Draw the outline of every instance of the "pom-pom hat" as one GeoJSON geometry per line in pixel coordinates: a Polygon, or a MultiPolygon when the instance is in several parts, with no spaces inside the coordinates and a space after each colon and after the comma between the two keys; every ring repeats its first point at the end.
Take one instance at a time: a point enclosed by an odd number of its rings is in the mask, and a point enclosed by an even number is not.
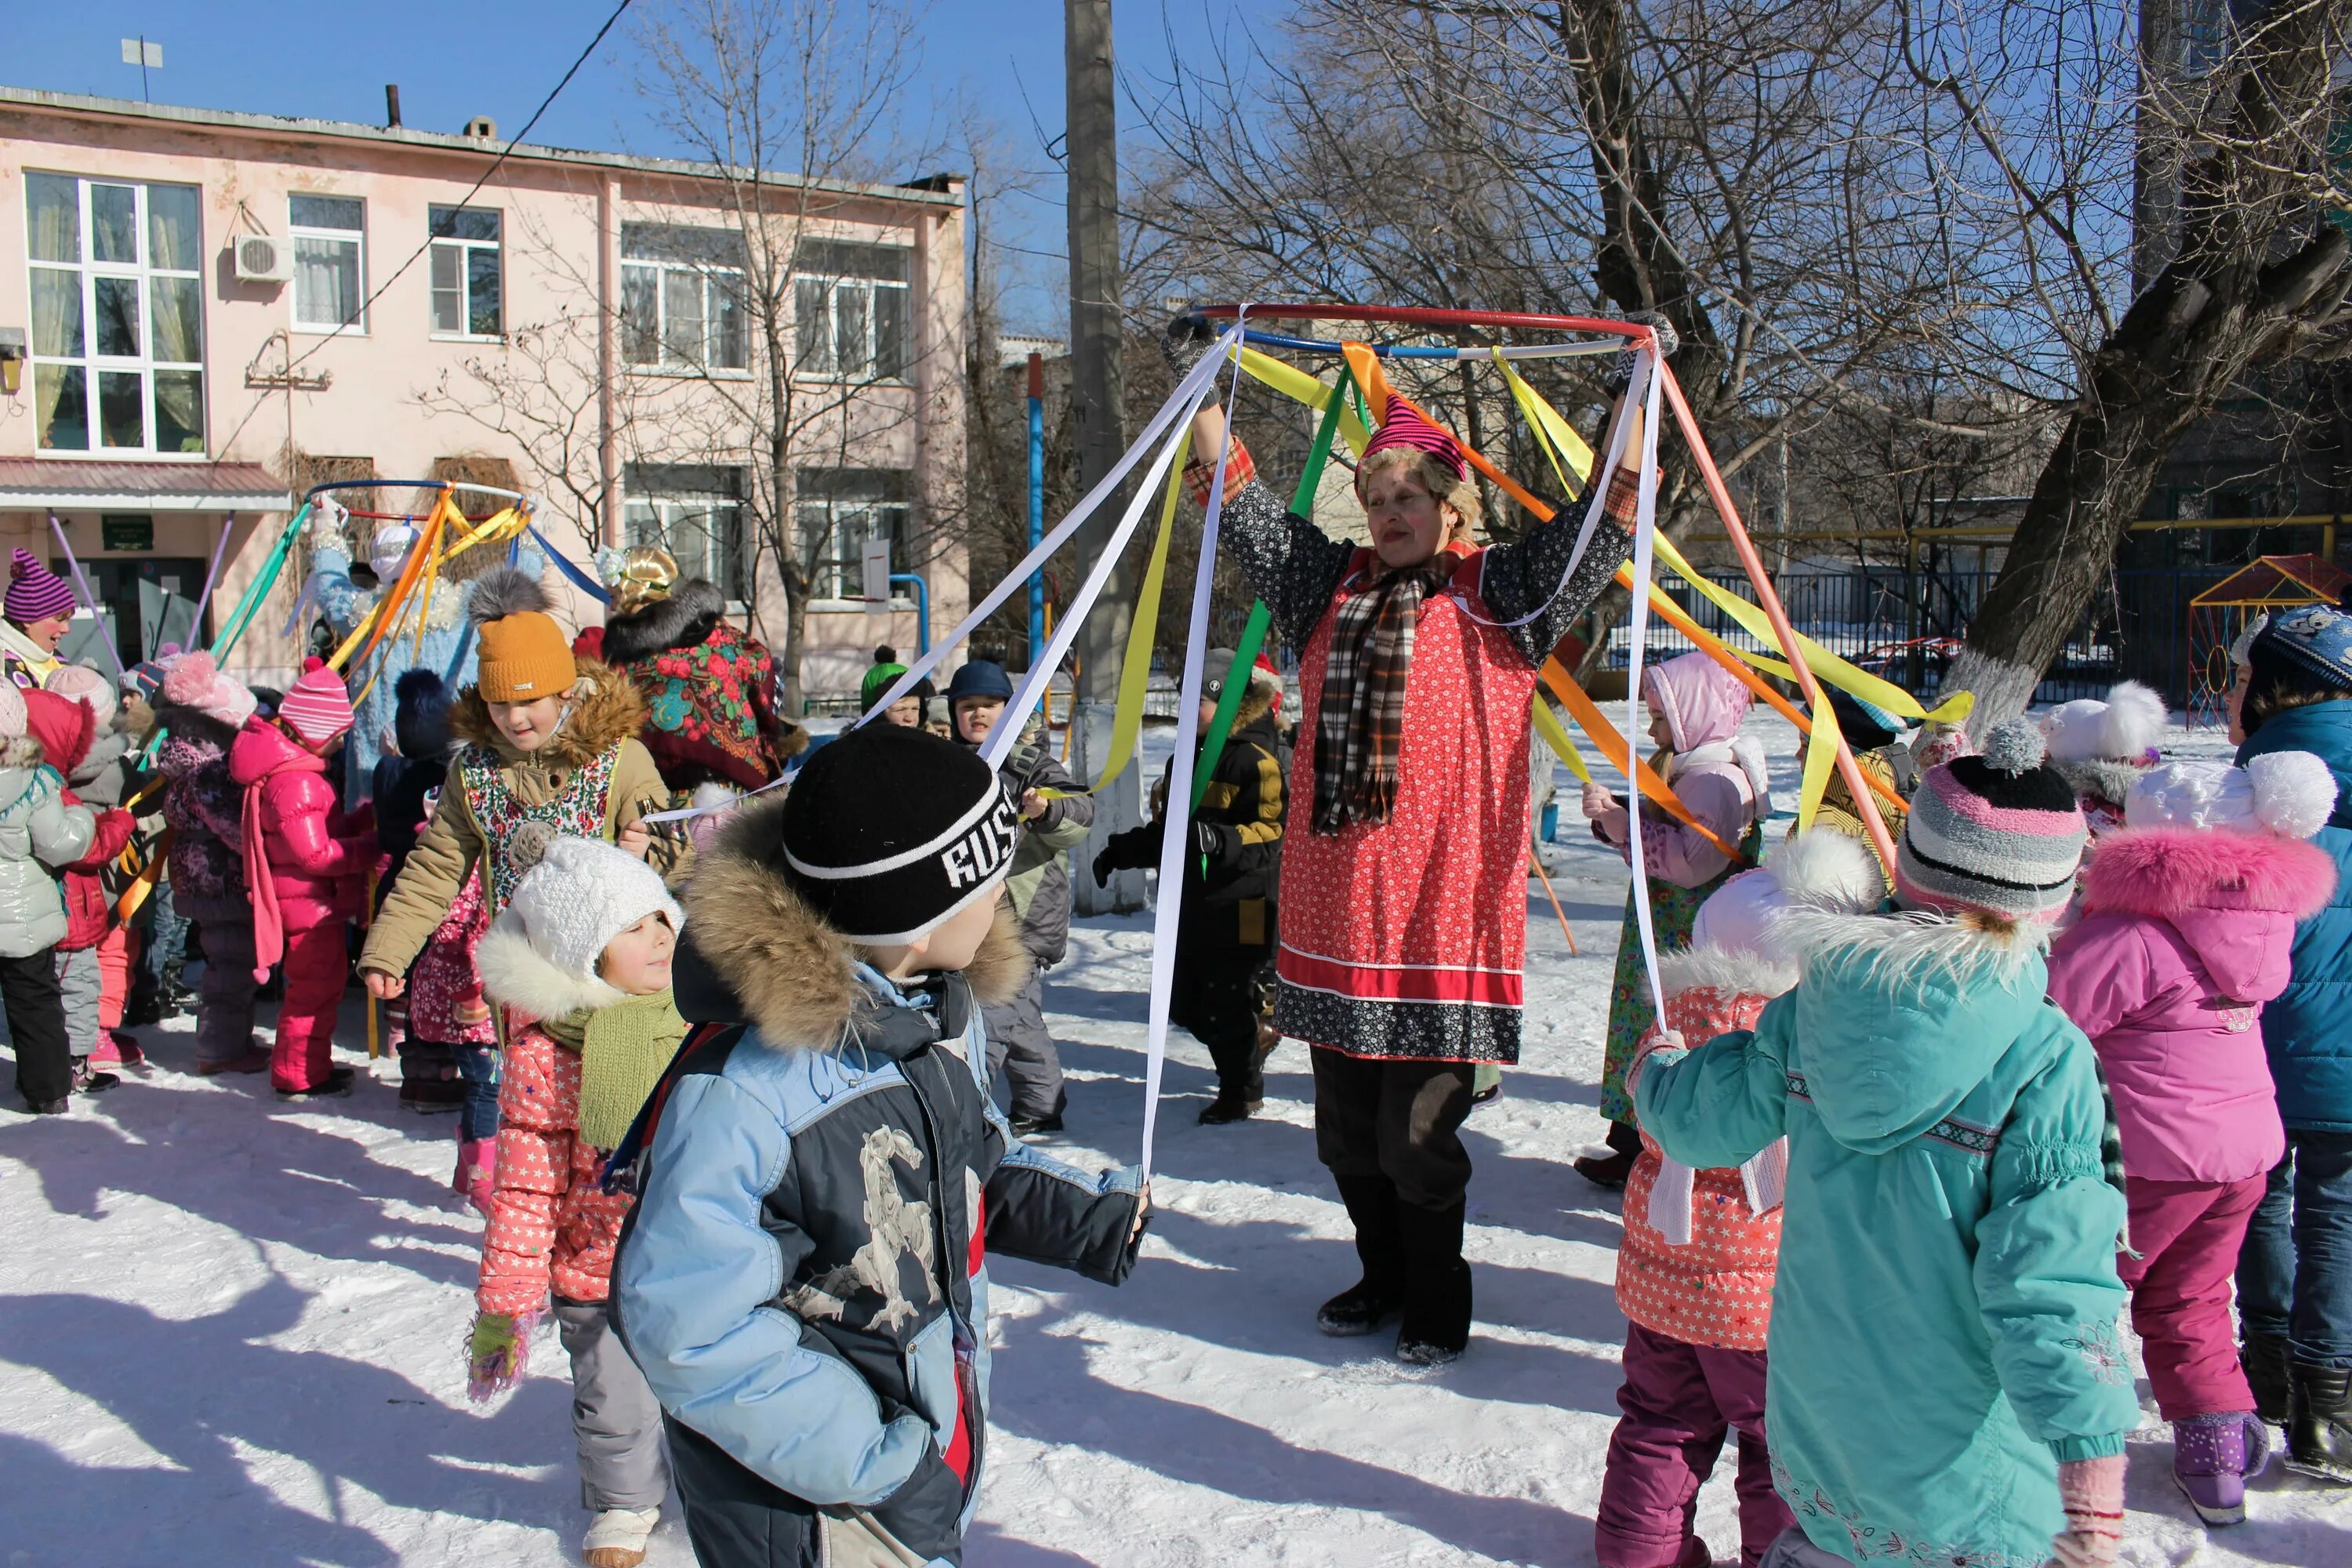
{"type": "Polygon", "coordinates": [[[1986,737],[1982,752],[1927,770],[1913,799],[1897,853],[1896,892],[1912,904],[1954,911],[1972,910],[2011,921],[2053,921],[2070,901],[2087,831],[2074,789],[2048,763],[2044,740],[2032,723],[2020,718],[1997,726],[1986,737]]]}
{"type": "Polygon", "coordinates": [[[70,616],[77,603],[68,585],[47,569],[32,552],[19,546],[12,551],[9,584],[0,603],[7,619],[22,626],[41,620],[70,616]]]}
{"type": "Polygon", "coordinates": [[[786,881],[846,940],[866,945],[890,946],[912,942],[976,901],[995,897],[1020,838],[1020,815],[995,772],[975,752],[918,729],[869,723],[813,752],[798,774],[780,814],[777,855],[786,881]]]}
{"type": "Polygon", "coordinates": [[[354,711],[344,679],[315,657],[307,659],[302,672],[278,706],[278,718],[304,739],[317,744],[351,729],[354,722],[354,711]]]}
{"type": "Polygon", "coordinates": [[[2279,683],[2333,691],[2352,690],[2352,616],[2323,605],[2309,605],[2275,615],[2252,642],[2248,661],[2258,679],[2268,670],[2279,683]]]}
{"type": "Polygon", "coordinates": [[[1438,460],[1457,479],[1466,479],[1469,467],[1462,447],[1453,435],[1437,426],[1398,397],[1391,395],[1379,427],[1366,445],[1359,468],[1381,451],[1401,447],[1420,451],[1438,460]]]}
{"type": "Polygon", "coordinates": [[[491,702],[527,702],[567,695],[579,672],[571,646],[551,614],[548,595],[536,579],[514,568],[497,568],[474,581],[467,608],[478,636],[478,685],[481,697],[491,702]]]}
{"type": "Polygon", "coordinates": [[[252,690],[219,671],[212,654],[199,650],[179,655],[165,661],[159,690],[163,700],[197,712],[229,728],[237,728],[255,713],[259,702],[252,690]]]}
{"type": "Polygon", "coordinates": [[[2113,687],[2105,700],[2078,700],[2056,706],[2041,722],[2051,760],[2061,764],[2107,759],[2152,765],[2169,718],[2163,700],[2155,691],[2138,681],[2126,680],[2113,687]]]}
{"type": "Polygon", "coordinates": [[[2305,752],[2285,751],[2255,756],[2242,767],[2207,762],[2175,762],[2155,768],[2137,780],[2126,800],[2126,823],[2130,828],[2171,827],[2229,831],[2306,840],[2327,824],[2336,804],[2337,789],[2334,774],[2318,756],[2305,752]]]}

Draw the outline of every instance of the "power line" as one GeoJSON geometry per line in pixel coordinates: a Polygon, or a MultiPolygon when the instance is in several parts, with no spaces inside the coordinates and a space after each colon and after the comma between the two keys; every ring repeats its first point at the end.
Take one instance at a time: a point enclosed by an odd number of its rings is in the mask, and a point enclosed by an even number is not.
{"type": "MultiPolygon", "coordinates": [[[[457,204],[460,207],[478,195],[515,148],[521,143],[551,104],[594,52],[633,1],[622,0],[518,132],[505,145],[457,204]]],[[[321,336],[299,355],[290,357],[281,371],[274,373],[287,379],[286,394],[290,403],[293,393],[292,376],[298,367],[356,321],[364,320],[367,310],[430,247],[433,238],[429,224],[427,238],[367,297],[352,318],[321,336]]],[[[268,400],[257,397],[243,419],[217,445],[225,453],[268,400]]]]}

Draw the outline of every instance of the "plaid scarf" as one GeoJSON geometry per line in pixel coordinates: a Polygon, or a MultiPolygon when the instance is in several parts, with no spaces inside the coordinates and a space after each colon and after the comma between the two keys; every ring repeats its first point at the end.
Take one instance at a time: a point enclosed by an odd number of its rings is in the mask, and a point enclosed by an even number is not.
{"type": "Polygon", "coordinates": [[[1462,558],[1459,547],[1448,547],[1424,564],[1382,573],[1375,566],[1356,574],[1355,591],[1335,605],[1318,721],[1312,831],[1334,836],[1351,822],[1375,826],[1388,822],[1397,793],[1403,714],[1417,624],[1424,597],[1448,582],[1462,558]]]}

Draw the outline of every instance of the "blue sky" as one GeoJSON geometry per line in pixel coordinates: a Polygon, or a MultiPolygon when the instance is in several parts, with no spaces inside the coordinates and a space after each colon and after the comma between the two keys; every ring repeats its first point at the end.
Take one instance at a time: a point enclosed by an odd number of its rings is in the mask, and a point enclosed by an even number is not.
{"type": "MultiPolygon", "coordinates": [[[[121,61],[121,38],[142,34],[163,46],[165,65],[150,79],[156,102],[383,123],[384,83],[399,83],[405,124],[454,132],[471,116],[488,112],[511,136],[609,12],[610,0],[411,0],[362,5],[266,0],[106,0],[91,5],[12,0],[0,7],[0,82],[15,86],[138,99],[141,70],[121,61]]],[[[1058,0],[938,0],[929,8],[919,96],[936,103],[962,92],[991,113],[1014,152],[1038,169],[1049,167],[1032,128],[1031,109],[1049,138],[1063,129],[1062,5],[1058,0]]],[[[634,91],[630,20],[626,17],[532,132],[533,142],[661,154],[674,153],[634,91]]],[[[1114,10],[1121,67],[1155,75],[1164,71],[1169,19],[1196,34],[1206,21],[1276,9],[1265,0],[1124,0],[1114,10]]],[[[1065,251],[1064,219],[1055,181],[1034,195],[1008,202],[997,221],[1024,253],[1065,251]]],[[[1051,259],[1017,256],[1015,324],[1051,329],[1063,313],[1050,292],[1062,279],[1051,259]]]]}

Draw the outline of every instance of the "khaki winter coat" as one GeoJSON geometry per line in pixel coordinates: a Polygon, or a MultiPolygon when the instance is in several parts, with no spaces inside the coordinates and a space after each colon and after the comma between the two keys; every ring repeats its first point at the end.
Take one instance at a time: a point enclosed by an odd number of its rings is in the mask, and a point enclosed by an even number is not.
{"type": "MultiPolygon", "coordinates": [[[[528,754],[514,748],[497,728],[477,687],[467,687],[452,709],[450,725],[457,739],[488,748],[501,759],[501,782],[526,805],[541,805],[561,794],[577,771],[609,748],[618,747],[609,786],[602,836],[609,840],[643,816],[668,808],[669,793],[649,752],[635,737],[645,722],[645,700],[632,681],[601,663],[583,658],[577,662],[586,692],[575,700],[561,728],[544,747],[528,754]]],[[[402,976],[436,931],[484,852],[485,841],[462,780],[462,749],[444,782],[436,812],[411,851],[369,933],[359,964],[361,970],[402,976]]],[[[691,852],[685,838],[656,833],[649,860],[666,874],[677,870],[691,852]]]]}

